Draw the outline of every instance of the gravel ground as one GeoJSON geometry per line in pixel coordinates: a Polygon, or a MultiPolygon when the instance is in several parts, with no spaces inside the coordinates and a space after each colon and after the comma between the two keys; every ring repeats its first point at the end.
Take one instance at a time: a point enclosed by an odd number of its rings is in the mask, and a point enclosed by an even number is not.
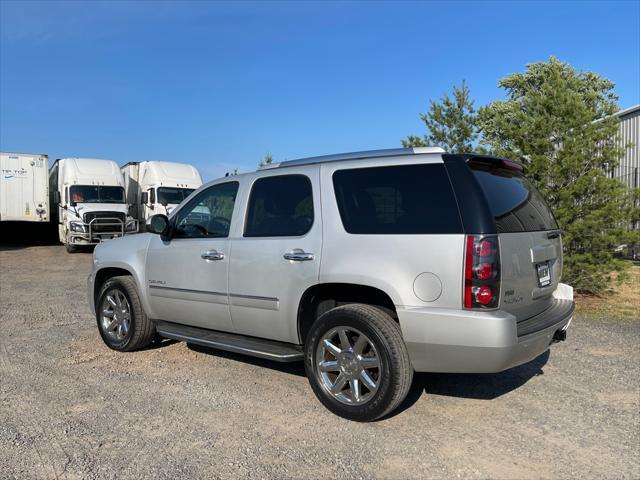
{"type": "Polygon", "coordinates": [[[91,262],[90,254],[67,254],[61,246],[0,247],[0,478],[329,478],[337,477],[360,478],[640,478],[640,320],[619,321],[578,317],[574,319],[569,340],[526,365],[499,374],[477,375],[418,374],[409,397],[396,416],[371,424],[352,423],[326,412],[310,390],[301,364],[282,365],[171,342],[145,351],[125,354],[113,352],[102,344],[85,300],[85,281],[91,262]]]}

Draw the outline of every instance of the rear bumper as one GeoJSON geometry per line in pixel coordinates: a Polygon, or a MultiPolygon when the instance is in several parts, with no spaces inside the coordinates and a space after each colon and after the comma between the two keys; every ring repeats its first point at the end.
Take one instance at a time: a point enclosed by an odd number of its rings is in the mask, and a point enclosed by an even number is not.
{"type": "Polygon", "coordinates": [[[414,369],[421,372],[482,373],[498,372],[531,361],[548,349],[552,342],[556,331],[567,329],[573,317],[574,303],[570,300],[556,300],[553,307],[534,317],[535,321],[527,320],[528,329],[522,330],[522,323],[518,325],[514,316],[504,311],[482,312],[459,310],[419,308],[397,309],[403,335],[414,369]],[[540,328],[532,332],[532,325],[536,325],[540,328]],[[526,335],[518,335],[518,331],[527,331],[526,335]]]}

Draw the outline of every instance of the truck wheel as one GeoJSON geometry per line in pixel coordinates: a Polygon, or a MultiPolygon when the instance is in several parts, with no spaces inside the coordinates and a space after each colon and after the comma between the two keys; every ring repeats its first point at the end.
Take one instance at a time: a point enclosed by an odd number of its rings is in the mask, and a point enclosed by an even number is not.
{"type": "Polygon", "coordinates": [[[310,384],[318,399],[332,412],[347,419],[364,422],[379,419],[394,410],[405,398],[410,388],[413,377],[413,369],[398,325],[388,314],[373,306],[361,304],[352,304],[334,308],[323,314],[312,326],[305,344],[305,367],[310,384]]]}
{"type": "Polygon", "coordinates": [[[146,315],[142,307],[135,282],[131,276],[119,276],[108,279],[101,287],[96,306],[96,318],[100,334],[104,342],[109,348],[120,351],[131,351],[148,346],[154,340],[155,329],[151,321],[146,315]]]}
{"type": "Polygon", "coordinates": [[[77,252],[77,250],[76,246],[70,243],[66,243],[66,251],[69,253],[73,253],[77,252]]]}

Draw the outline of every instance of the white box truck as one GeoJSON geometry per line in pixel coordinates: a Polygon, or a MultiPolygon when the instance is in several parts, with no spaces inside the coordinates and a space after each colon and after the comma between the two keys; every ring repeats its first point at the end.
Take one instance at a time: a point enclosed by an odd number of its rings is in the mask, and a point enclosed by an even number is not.
{"type": "Polygon", "coordinates": [[[1,152],[0,157],[0,221],[39,222],[49,222],[49,195],[47,178],[48,174],[48,156],[41,154],[11,153],[1,152]]]}
{"type": "Polygon", "coordinates": [[[55,207],[55,219],[58,224],[59,241],[64,244],[69,252],[75,251],[78,246],[93,245],[105,240],[137,232],[138,228],[137,221],[128,214],[129,207],[126,202],[123,176],[115,161],[83,158],[67,158],[56,160],[50,171],[49,180],[51,195],[51,205],[55,207]]]}
{"type": "Polygon", "coordinates": [[[141,231],[145,231],[146,221],[156,213],[168,214],[196,189],[202,185],[202,179],[197,169],[190,164],[160,161],[129,162],[121,168],[124,178],[127,202],[131,205],[131,215],[138,220],[141,231]]]}

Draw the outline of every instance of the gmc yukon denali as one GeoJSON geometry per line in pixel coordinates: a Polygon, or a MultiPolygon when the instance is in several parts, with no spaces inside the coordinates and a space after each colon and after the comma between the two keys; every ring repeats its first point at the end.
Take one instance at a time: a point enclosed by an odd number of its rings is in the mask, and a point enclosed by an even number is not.
{"type": "Polygon", "coordinates": [[[168,338],[283,362],[303,361],[313,393],[331,411],[350,420],[371,421],[388,415],[404,400],[415,372],[497,372],[528,362],[546,351],[552,343],[564,340],[575,309],[571,287],[560,283],[562,268],[561,233],[545,201],[525,177],[520,164],[504,159],[472,154],[454,155],[434,147],[348,153],[281,162],[251,173],[222,178],[201,186],[167,216],[160,214],[150,217],[146,233],[110,240],[96,246],[87,294],[101,336],[108,347],[122,352],[144,348],[157,338],[168,338]]]}

